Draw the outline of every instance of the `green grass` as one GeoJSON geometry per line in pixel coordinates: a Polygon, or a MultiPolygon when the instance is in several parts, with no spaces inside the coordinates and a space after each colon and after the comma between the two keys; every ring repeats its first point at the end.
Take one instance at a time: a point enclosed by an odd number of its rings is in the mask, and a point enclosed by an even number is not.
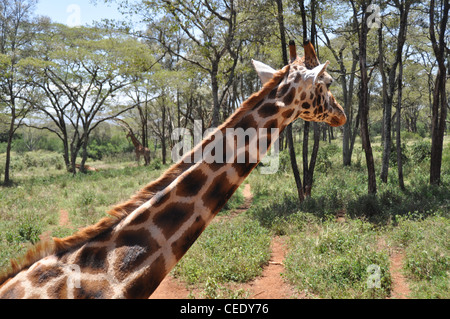
{"type": "Polygon", "coordinates": [[[333,220],[318,224],[309,224],[302,232],[291,236],[290,247],[291,251],[286,260],[286,279],[300,290],[306,293],[323,298],[385,298],[389,296],[391,285],[391,280],[389,272],[389,261],[387,251],[379,250],[377,243],[377,233],[371,224],[360,220],[352,220],[344,224],[337,223],[333,220]],[[379,288],[374,287],[372,278],[373,272],[372,267],[378,271],[379,288]]]}
{"type": "MultiPolygon", "coordinates": [[[[450,169],[450,161],[442,162],[442,186],[429,186],[429,164],[424,142],[408,141],[407,156],[411,159],[405,163],[405,175],[406,191],[401,191],[398,185],[395,166],[391,168],[388,183],[384,184],[377,178],[378,194],[367,195],[367,174],[361,162],[361,150],[355,149],[352,167],[342,167],[340,156],[336,156],[341,150],[334,144],[322,143],[319,153],[321,164],[317,166],[311,197],[299,205],[294,180],[287,169],[269,177],[254,173],[248,178],[254,192],[254,202],[247,214],[277,235],[283,235],[290,239],[290,251],[287,258],[285,278],[298,289],[314,297],[327,298],[389,298],[392,289],[389,268],[390,251],[399,248],[405,250],[406,258],[403,270],[409,281],[412,297],[423,298],[449,298],[449,255],[450,169]],[[371,264],[380,266],[381,276],[381,289],[367,289],[368,268],[371,264]],[[335,214],[346,213],[346,224],[335,223],[335,214]],[[387,247],[382,246],[383,241],[390,242],[387,247]]],[[[450,158],[449,141],[447,137],[443,158],[450,158]]],[[[375,151],[377,171],[380,167],[381,154],[375,151]]]]}
{"type": "MultiPolygon", "coordinates": [[[[364,155],[359,144],[356,145],[351,167],[342,167],[339,140],[321,144],[311,197],[299,204],[294,180],[285,153],[281,159],[282,169],[275,175],[261,175],[256,169],[248,178],[254,198],[252,206],[247,212],[235,217],[223,217],[209,226],[173,271],[174,275],[202,292],[201,296],[207,298],[247,298],[248,294],[236,287],[237,283],[247,282],[260,274],[270,255],[270,242],[273,235],[284,236],[289,244],[283,277],[298,290],[311,297],[328,298],[383,298],[391,296],[392,287],[389,258],[391,251],[399,249],[405,252],[403,272],[408,281],[413,298],[449,298],[449,282],[450,264],[449,260],[450,164],[450,138],[445,139],[442,172],[442,186],[428,186],[429,167],[428,152],[425,142],[411,139],[405,143],[407,161],[404,166],[406,191],[401,191],[397,185],[396,168],[392,164],[387,185],[377,179],[378,194],[367,196],[367,175],[364,165],[364,155]],[[368,288],[367,283],[373,273],[370,265],[376,265],[380,272],[380,288],[368,288]],[[336,223],[335,215],[342,212],[346,214],[346,223],[336,223]]],[[[10,258],[17,258],[44,232],[50,232],[53,237],[66,237],[77,229],[97,222],[111,206],[127,199],[150,181],[158,177],[167,167],[157,162],[151,167],[134,167],[131,161],[118,162],[112,159],[88,164],[103,169],[99,172],[72,177],[59,167],[54,153],[33,152],[24,154],[14,154],[13,187],[0,187],[0,268],[5,267],[10,258]],[[58,226],[60,210],[69,211],[71,227],[58,226]]],[[[242,186],[227,204],[220,215],[226,215],[243,204],[242,186]]],[[[374,154],[378,177],[381,164],[380,147],[374,146],[374,154]]],[[[298,167],[302,167],[300,155],[298,167]]]]}
{"type": "Polygon", "coordinates": [[[392,228],[389,237],[391,241],[392,245],[404,248],[406,255],[404,267],[404,272],[412,283],[412,297],[417,298],[433,298],[450,299],[449,281],[450,261],[450,222],[448,218],[441,216],[430,216],[425,218],[415,214],[411,216],[398,217],[396,226],[392,228]]]}
{"type": "Polygon", "coordinates": [[[118,169],[107,169],[96,173],[71,175],[45,166],[40,168],[36,175],[27,171],[23,171],[13,176],[15,184],[11,187],[0,187],[0,268],[4,268],[11,258],[17,258],[25,252],[29,246],[37,241],[37,236],[44,232],[49,232],[52,237],[65,237],[71,235],[79,228],[93,224],[99,221],[113,205],[126,200],[148,183],[156,178],[161,174],[165,167],[155,170],[144,167],[129,167],[130,163],[125,163],[118,169]],[[71,227],[58,226],[60,210],[69,212],[71,227]]]}
{"type": "Polygon", "coordinates": [[[213,222],[205,231],[182,260],[178,263],[173,272],[173,274],[189,284],[207,283],[212,281],[220,283],[231,282],[246,282],[261,274],[263,265],[267,263],[270,257],[270,233],[256,222],[244,217],[237,217],[233,219],[224,219],[218,222],[213,222]]]}

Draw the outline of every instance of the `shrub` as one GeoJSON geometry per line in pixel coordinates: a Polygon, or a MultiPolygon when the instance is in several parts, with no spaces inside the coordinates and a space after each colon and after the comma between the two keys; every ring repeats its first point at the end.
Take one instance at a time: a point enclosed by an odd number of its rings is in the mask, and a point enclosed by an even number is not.
{"type": "Polygon", "coordinates": [[[421,141],[415,142],[411,147],[410,155],[414,162],[419,163],[430,160],[431,156],[431,143],[426,141],[421,141]]]}
{"type": "Polygon", "coordinates": [[[36,217],[26,216],[19,220],[17,227],[9,231],[7,231],[5,236],[7,241],[10,243],[23,243],[27,242],[36,243],[39,241],[39,236],[42,232],[42,228],[36,217]]]}
{"type": "Polygon", "coordinates": [[[149,168],[153,170],[157,170],[161,169],[163,165],[161,159],[157,158],[156,158],[152,160],[149,166],[149,168]]]}

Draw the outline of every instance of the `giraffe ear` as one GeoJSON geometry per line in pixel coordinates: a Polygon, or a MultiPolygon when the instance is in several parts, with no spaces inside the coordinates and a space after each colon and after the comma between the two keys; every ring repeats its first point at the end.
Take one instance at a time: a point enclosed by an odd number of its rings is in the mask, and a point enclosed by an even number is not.
{"type": "Polygon", "coordinates": [[[269,66],[261,62],[255,60],[251,60],[257,73],[260,78],[263,85],[272,79],[274,75],[277,71],[272,68],[269,66]]]}
{"type": "Polygon", "coordinates": [[[319,77],[325,72],[327,68],[330,63],[329,61],[326,61],[326,63],[320,65],[311,70],[307,70],[305,74],[305,81],[307,81],[311,78],[314,86],[317,82],[318,77],[319,77]]]}

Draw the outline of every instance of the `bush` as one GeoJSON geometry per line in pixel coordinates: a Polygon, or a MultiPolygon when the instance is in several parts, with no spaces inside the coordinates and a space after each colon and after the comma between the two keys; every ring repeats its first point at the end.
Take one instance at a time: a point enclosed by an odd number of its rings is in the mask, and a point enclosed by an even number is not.
{"type": "Polygon", "coordinates": [[[38,151],[28,152],[21,154],[15,154],[11,159],[11,169],[20,171],[25,170],[32,168],[53,168],[60,169],[64,167],[64,160],[61,154],[53,152],[49,152],[40,150],[38,151]]]}
{"type": "Polygon", "coordinates": [[[429,161],[431,157],[431,143],[426,141],[418,141],[420,142],[416,142],[411,146],[410,151],[410,155],[414,162],[416,163],[420,163],[424,161],[429,161]]]}
{"type": "Polygon", "coordinates": [[[149,166],[149,168],[153,170],[157,170],[161,169],[163,165],[161,159],[157,158],[156,158],[152,160],[149,166]]]}
{"type": "Polygon", "coordinates": [[[289,149],[285,149],[279,153],[279,163],[278,172],[282,173],[289,172],[291,169],[291,165],[290,158],[289,149]]]}
{"type": "Polygon", "coordinates": [[[5,236],[7,241],[12,244],[17,243],[23,243],[27,242],[36,243],[39,241],[39,236],[42,232],[42,228],[39,222],[36,217],[26,216],[19,220],[16,228],[6,232],[5,236]]]}

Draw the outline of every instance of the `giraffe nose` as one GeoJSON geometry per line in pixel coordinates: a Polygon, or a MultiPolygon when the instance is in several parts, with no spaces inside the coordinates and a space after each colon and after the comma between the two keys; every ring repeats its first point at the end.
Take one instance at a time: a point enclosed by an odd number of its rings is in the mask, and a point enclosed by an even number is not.
{"type": "Polygon", "coordinates": [[[328,124],[333,127],[337,127],[345,125],[347,121],[347,117],[346,117],[345,113],[342,112],[342,114],[339,114],[337,117],[336,115],[331,117],[330,120],[330,122],[328,124]]]}
{"type": "Polygon", "coordinates": [[[345,125],[347,121],[347,117],[342,106],[333,99],[332,100],[332,110],[333,108],[332,114],[330,114],[329,120],[328,124],[333,127],[337,127],[345,125]]]}
{"type": "Polygon", "coordinates": [[[338,127],[344,125],[346,122],[347,120],[344,116],[344,119],[336,117],[332,117],[330,122],[329,125],[333,127],[338,127]]]}

